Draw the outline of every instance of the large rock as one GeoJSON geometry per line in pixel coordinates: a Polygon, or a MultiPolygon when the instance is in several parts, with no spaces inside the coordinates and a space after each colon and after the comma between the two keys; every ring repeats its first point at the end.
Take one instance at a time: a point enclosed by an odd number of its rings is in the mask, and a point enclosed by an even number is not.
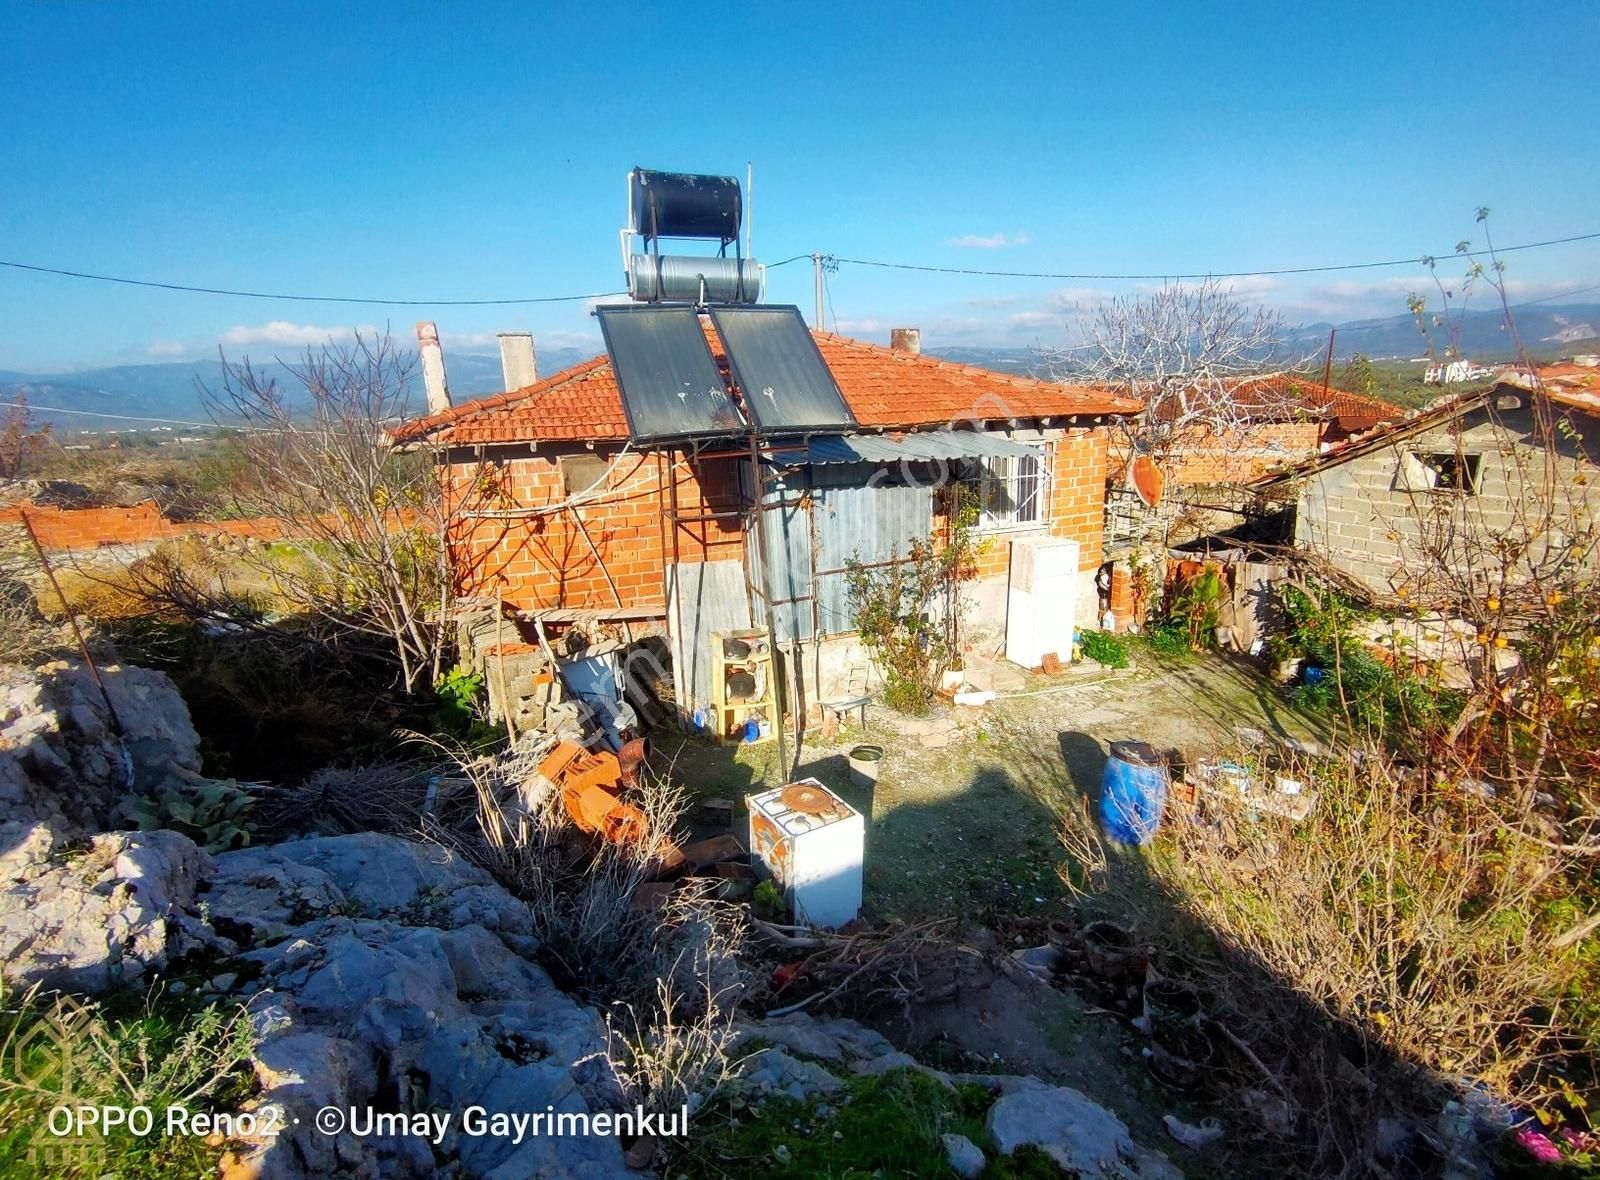
{"type": "Polygon", "coordinates": [[[1120,1119],[1073,1088],[1038,1085],[1020,1087],[1000,1096],[988,1113],[988,1129],[1000,1153],[1010,1155],[1022,1146],[1033,1146],[1044,1152],[1070,1175],[1121,1180],[1182,1180],[1182,1174],[1163,1154],[1137,1145],[1120,1119]]]}
{"type": "Polygon", "coordinates": [[[258,1038],[255,1068],[267,1102],[282,1107],[286,1133],[258,1145],[244,1164],[268,1180],[298,1180],[319,1175],[428,1176],[449,1169],[464,1177],[598,1178],[627,1175],[616,1138],[536,1135],[522,1139],[464,1135],[459,1115],[472,1105],[492,1113],[582,1112],[616,1108],[623,1094],[604,1057],[604,1029],[597,1014],[568,998],[527,954],[534,946],[528,909],[474,866],[438,846],[370,834],[309,839],[223,854],[206,900],[213,922],[255,944],[238,957],[259,969],[249,1007],[258,1038]],[[316,1111],[326,1106],[363,1108],[377,1096],[400,1112],[452,1111],[457,1115],[443,1137],[323,1135],[315,1126],[316,1111]]]}
{"type": "MultiPolygon", "coordinates": [[[[146,833],[111,833],[95,837],[88,848],[52,864],[36,860],[0,894],[0,971],[13,983],[92,992],[135,980],[165,965],[169,957],[209,940],[212,935],[198,916],[195,895],[199,880],[211,871],[212,859],[184,836],[166,830],[146,833]]],[[[48,829],[42,823],[35,830],[31,849],[47,848],[48,829]]]]}
{"type": "Polygon", "coordinates": [[[175,770],[193,775],[200,769],[199,742],[186,706],[171,679],[159,671],[111,664],[99,669],[100,688],[88,667],[78,661],[54,661],[34,670],[0,666],[0,815],[11,821],[43,821],[62,836],[100,831],[109,825],[115,805],[130,787],[149,790],[175,770]],[[108,695],[115,710],[115,719],[105,703],[108,695]]]}
{"type": "Polygon", "coordinates": [[[222,928],[239,927],[259,942],[275,941],[311,919],[335,914],[401,920],[411,925],[456,927],[476,924],[494,931],[524,953],[532,953],[530,910],[483,871],[447,848],[372,832],[348,835],[315,837],[225,853],[217,857],[218,870],[206,899],[214,919],[222,928]]]}

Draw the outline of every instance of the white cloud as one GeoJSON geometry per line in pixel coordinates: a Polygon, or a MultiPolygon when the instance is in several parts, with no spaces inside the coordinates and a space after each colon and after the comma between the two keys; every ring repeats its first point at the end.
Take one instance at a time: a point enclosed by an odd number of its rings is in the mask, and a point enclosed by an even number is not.
{"type": "Polygon", "coordinates": [[[219,337],[219,343],[225,346],[242,347],[257,345],[298,348],[313,347],[337,340],[347,340],[356,333],[377,333],[378,329],[368,326],[355,327],[345,326],[323,327],[309,324],[301,325],[288,321],[277,320],[254,326],[238,325],[229,329],[219,337]]]}
{"type": "Polygon", "coordinates": [[[1273,276],[1241,276],[1220,281],[1225,288],[1231,291],[1235,299],[1246,300],[1259,298],[1280,290],[1284,287],[1283,280],[1273,276]]]}
{"type": "Polygon", "coordinates": [[[1027,233],[1008,234],[998,233],[984,235],[970,233],[946,239],[946,244],[955,248],[989,250],[1024,245],[1031,240],[1027,233]]]}
{"type": "Polygon", "coordinates": [[[154,341],[145,348],[145,354],[150,357],[160,359],[171,359],[185,357],[189,352],[189,347],[181,342],[171,341],[154,341]]]}

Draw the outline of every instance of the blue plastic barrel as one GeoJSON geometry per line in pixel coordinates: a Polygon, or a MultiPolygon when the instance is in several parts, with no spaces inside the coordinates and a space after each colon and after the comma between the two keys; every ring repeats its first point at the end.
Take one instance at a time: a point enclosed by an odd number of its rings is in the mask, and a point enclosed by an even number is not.
{"type": "Polygon", "coordinates": [[[1122,741],[1112,743],[1102,779],[1101,817],[1107,836],[1115,842],[1133,845],[1145,844],[1159,827],[1170,777],[1166,761],[1154,747],[1144,742],[1122,741]]]}

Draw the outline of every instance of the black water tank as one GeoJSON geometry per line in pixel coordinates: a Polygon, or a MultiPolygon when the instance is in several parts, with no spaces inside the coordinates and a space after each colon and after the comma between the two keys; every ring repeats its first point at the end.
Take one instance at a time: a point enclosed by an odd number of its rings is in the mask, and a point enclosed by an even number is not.
{"type": "Polygon", "coordinates": [[[675,173],[637,168],[632,172],[632,199],[634,226],[639,233],[649,236],[717,239],[722,242],[734,241],[740,233],[742,210],[741,191],[737,177],[675,173]]]}

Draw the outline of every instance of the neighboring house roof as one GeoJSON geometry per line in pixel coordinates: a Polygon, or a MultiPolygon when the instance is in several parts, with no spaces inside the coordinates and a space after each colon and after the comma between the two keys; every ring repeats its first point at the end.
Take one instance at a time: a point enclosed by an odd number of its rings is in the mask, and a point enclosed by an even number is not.
{"type": "Polygon", "coordinates": [[[1234,387],[1233,398],[1240,406],[1261,411],[1263,421],[1291,421],[1306,418],[1335,421],[1345,431],[1361,431],[1403,417],[1403,408],[1362,395],[1334,388],[1324,388],[1319,380],[1311,375],[1279,372],[1245,380],[1234,387]]]}
{"type": "MultiPolygon", "coordinates": [[[[975,420],[1030,419],[1135,413],[1139,403],[1105,391],[1010,375],[862,342],[832,333],[813,332],[820,351],[859,425],[870,427],[938,426],[975,420]]],[[[618,386],[608,358],[601,355],[523,389],[483,397],[401,424],[391,434],[399,442],[430,438],[446,445],[554,440],[620,440],[629,437],[618,386]]],[[[707,324],[707,337],[727,381],[727,368],[719,340],[707,324]]]]}
{"type": "MultiPolygon", "coordinates": [[[[1308,476],[1371,453],[1460,418],[1505,394],[1530,392],[1532,383],[1521,380],[1503,380],[1492,387],[1443,397],[1397,421],[1383,424],[1319,455],[1271,474],[1253,485],[1266,493],[1288,486],[1308,476]]],[[[1547,382],[1546,391],[1551,401],[1577,408],[1591,414],[1600,414],[1600,397],[1558,390],[1547,382]]]]}
{"type": "MultiPolygon", "coordinates": [[[[1600,415],[1600,367],[1566,363],[1537,367],[1535,372],[1545,391],[1552,401],[1600,415]]],[[[1532,383],[1514,379],[1519,385],[1532,383]]]]}

